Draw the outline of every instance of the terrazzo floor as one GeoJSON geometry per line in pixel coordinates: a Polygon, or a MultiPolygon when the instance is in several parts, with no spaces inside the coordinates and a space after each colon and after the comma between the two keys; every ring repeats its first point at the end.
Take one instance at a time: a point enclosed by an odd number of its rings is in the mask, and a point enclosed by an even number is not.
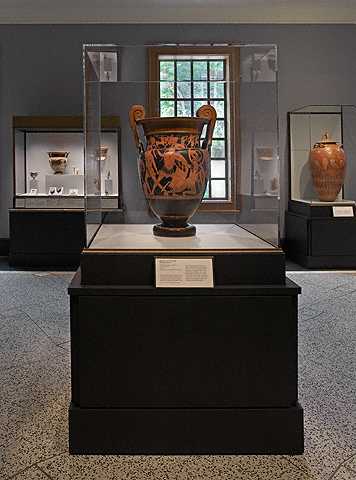
{"type": "Polygon", "coordinates": [[[305,429],[305,454],[296,456],[95,456],[72,456],[68,454],[68,408],[70,400],[70,357],[69,300],[67,289],[74,272],[25,271],[9,267],[5,257],[0,262],[0,446],[1,453],[0,479],[34,480],[95,479],[162,480],[273,480],[356,480],[356,271],[345,272],[311,272],[290,264],[286,275],[302,287],[302,294],[299,299],[299,399],[304,409],[305,429]]]}

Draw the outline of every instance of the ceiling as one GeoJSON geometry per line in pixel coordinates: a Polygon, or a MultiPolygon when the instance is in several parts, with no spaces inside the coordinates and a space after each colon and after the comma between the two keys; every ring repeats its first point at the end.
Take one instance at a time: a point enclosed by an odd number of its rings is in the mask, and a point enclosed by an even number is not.
{"type": "Polygon", "coordinates": [[[0,0],[0,23],[356,23],[356,0],[292,0],[0,0]]]}

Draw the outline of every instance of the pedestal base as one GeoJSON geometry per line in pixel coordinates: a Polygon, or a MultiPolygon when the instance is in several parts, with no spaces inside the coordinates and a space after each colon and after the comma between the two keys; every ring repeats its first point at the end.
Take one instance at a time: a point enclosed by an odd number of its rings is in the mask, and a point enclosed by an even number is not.
{"type": "Polygon", "coordinates": [[[71,454],[111,454],[134,455],[192,455],[281,454],[303,454],[303,412],[299,404],[295,406],[287,408],[201,409],[85,409],[70,407],[69,414],[70,429],[69,448],[71,454]]]}

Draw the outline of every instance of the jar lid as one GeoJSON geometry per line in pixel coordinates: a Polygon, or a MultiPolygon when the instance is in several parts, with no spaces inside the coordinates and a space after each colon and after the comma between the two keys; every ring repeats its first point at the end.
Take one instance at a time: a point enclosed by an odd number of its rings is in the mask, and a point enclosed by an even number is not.
{"type": "Polygon", "coordinates": [[[326,133],[322,136],[322,140],[318,142],[313,146],[316,147],[317,147],[321,145],[330,144],[335,144],[338,142],[331,140],[331,139],[328,133],[326,133]]]}

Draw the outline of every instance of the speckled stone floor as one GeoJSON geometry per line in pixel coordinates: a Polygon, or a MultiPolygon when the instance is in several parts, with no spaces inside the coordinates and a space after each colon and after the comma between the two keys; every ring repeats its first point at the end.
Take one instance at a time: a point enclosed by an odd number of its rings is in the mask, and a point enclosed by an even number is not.
{"type": "Polygon", "coordinates": [[[68,285],[74,272],[26,271],[8,267],[6,258],[0,261],[0,479],[30,480],[61,479],[150,480],[273,480],[349,480],[356,478],[356,272],[310,272],[289,263],[287,275],[303,288],[299,300],[299,398],[304,409],[305,423],[305,454],[298,456],[74,456],[68,455],[68,408],[70,400],[70,346],[68,285]]]}

